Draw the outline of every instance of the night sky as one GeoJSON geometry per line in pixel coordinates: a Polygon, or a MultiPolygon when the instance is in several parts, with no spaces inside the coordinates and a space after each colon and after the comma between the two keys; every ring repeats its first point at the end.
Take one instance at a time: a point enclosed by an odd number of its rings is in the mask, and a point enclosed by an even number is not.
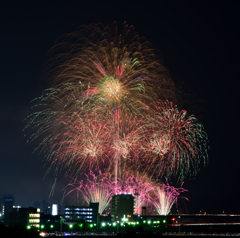
{"type": "MultiPolygon", "coordinates": [[[[239,201],[240,191],[239,124],[240,117],[239,108],[239,39],[239,6],[240,1],[184,1],[136,1],[89,1],[54,1],[56,4],[41,1],[30,4],[19,3],[17,4],[1,5],[0,12],[0,64],[1,70],[0,103],[1,121],[0,154],[0,198],[7,194],[13,194],[16,200],[16,205],[31,206],[33,202],[45,199],[52,203],[60,203],[62,196],[62,189],[68,184],[64,177],[59,176],[54,195],[48,198],[54,181],[54,175],[49,174],[44,178],[45,172],[43,155],[32,154],[33,146],[27,144],[22,131],[25,124],[24,119],[28,114],[30,101],[42,91],[39,87],[48,51],[59,37],[64,34],[75,30],[82,25],[101,22],[105,24],[111,23],[115,20],[121,25],[125,20],[130,25],[134,25],[135,31],[149,40],[156,49],[160,50],[163,63],[169,70],[172,78],[179,88],[184,88],[184,108],[195,115],[205,127],[209,137],[209,162],[207,166],[202,168],[194,180],[186,180],[183,187],[189,190],[184,195],[188,197],[190,201],[185,201],[187,212],[192,213],[198,212],[202,209],[208,213],[221,213],[223,209],[228,213],[240,213],[239,201]]],[[[185,207],[180,199],[179,206],[185,207]]]]}

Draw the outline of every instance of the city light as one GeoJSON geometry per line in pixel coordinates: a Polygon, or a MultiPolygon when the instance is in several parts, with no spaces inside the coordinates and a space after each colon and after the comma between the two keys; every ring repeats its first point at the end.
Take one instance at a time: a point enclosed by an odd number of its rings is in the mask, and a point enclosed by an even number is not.
{"type": "Polygon", "coordinates": [[[128,217],[127,219],[125,214],[122,219],[123,222],[127,222],[128,221],[128,217]]]}

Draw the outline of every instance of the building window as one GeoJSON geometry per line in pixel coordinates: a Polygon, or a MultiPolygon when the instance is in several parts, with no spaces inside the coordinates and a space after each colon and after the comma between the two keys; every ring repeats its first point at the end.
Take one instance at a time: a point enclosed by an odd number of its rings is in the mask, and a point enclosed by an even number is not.
{"type": "Polygon", "coordinates": [[[32,213],[28,215],[30,216],[28,217],[40,217],[40,214],[38,213],[33,213],[35,214],[32,213]]]}

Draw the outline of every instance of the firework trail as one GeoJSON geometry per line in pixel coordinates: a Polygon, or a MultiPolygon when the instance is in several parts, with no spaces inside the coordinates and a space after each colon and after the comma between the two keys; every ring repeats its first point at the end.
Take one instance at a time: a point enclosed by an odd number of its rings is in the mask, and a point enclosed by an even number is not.
{"type": "Polygon", "coordinates": [[[140,153],[139,149],[145,136],[144,134],[145,132],[143,127],[144,123],[142,116],[142,114],[138,115],[139,114],[129,114],[128,117],[119,109],[117,109],[113,119],[118,122],[113,124],[113,135],[117,135],[113,139],[113,148],[114,154],[117,158],[118,166],[115,167],[118,171],[115,170],[115,176],[117,173],[119,178],[124,179],[124,175],[127,168],[129,170],[133,167],[138,168],[140,165],[140,156],[139,158],[140,153]]]}
{"type": "Polygon", "coordinates": [[[207,160],[207,145],[208,139],[203,127],[194,116],[187,116],[187,112],[183,110],[179,112],[177,106],[173,106],[171,102],[167,101],[165,102],[159,101],[152,105],[152,111],[150,114],[146,115],[149,121],[146,138],[144,146],[144,150],[146,151],[145,158],[145,166],[147,171],[153,176],[157,177],[165,175],[178,174],[181,179],[182,180],[187,173],[192,173],[194,176],[198,171],[202,158],[203,158],[205,164],[207,160]]]}
{"type": "Polygon", "coordinates": [[[111,175],[110,174],[107,176],[103,174],[99,170],[99,175],[97,176],[91,171],[90,171],[88,176],[86,173],[86,181],[80,180],[82,181],[73,180],[75,181],[67,186],[69,186],[74,187],[66,194],[68,195],[73,192],[77,190],[77,196],[78,198],[80,193],[84,200],[88,205],[92,202],[97,203],[99,203],[99,213],[102,214],[105,209],[108,205],[111,200],[111,199],[114,194],[114,189],[113,183],[111,179],[111,175]]]}
{"type": "MultiPolygon", "coordinates": [[[[153,191],[154,193],[152,203],[156,209],[159,215],[168,215],[173,205],[173,204],[177,204],[177,201],[179,197],[180,193],[188,191],[186,189],[182,188],[183,182],[180,188],[176,188],[170,185],[169,184],[166,179],[166,184],[162,184],[156,187],[153,191]]],[[[188,200],[185,196],[184,198],[188,200]]]]}

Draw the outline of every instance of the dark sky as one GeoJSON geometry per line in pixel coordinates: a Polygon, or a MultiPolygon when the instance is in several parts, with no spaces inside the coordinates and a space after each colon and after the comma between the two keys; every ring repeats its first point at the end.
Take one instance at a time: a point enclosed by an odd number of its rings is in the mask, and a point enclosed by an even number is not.
{"type": "Polygon", "coordinates": [[[95,1],[53,1],[56,3],[43,2],[28,4],[23,3],[2,5],[0,9],[0,65],[1,69],[0,104],[1,115],[0,120],[1,129],[0,146],[0,197],[7,193],[14,194],[16,201],[16,205],[29,206],[35,201],[45,199],[51,202],[60,202],[62,194],[61,190],[66,184],[66,178],[59,177],[53,197],[48,198],[54,181],[54,176],[50,174],[44,178],[45,172],[43,164],[44,157],[31,154],[33,148],[27,145],[22,130],[25,124],[24,120],[29,108],[29,102],[41,91],[38,87],[47,53],[59,36],[73,31],[78,27],[82,25],[101,22],[107,24],[117,20],[120,25],[126,20],[129,25],[133,25],[140,36],[146,37],[161,53],[165,66],[169,69],[173,79],[177,85],[190,85],[185,93],[186,97],[185,108],[196,115],[205,127],[209,137],[210,148],[208,166],[202,168],[194,180],[186,180],[183,187],[189,190],[185,195],[190,199],[186,203],[187,208],[190,213],[198,212],[202,209],[209,213],[220,213],[224,208],[226,213],[240,213],[239,200],[240,190],[239,125],[240,114],[239,109],[239,21],[239,1],[193,1],[95,1]]]}

